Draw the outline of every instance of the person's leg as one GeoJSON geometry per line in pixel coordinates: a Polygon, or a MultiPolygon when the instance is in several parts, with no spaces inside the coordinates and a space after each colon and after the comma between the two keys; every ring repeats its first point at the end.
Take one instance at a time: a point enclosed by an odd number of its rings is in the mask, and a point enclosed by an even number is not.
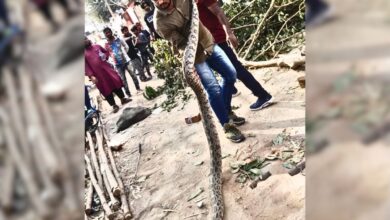
{"type": "Polygon", "coordinates": [[[224,101],[222,95],[222,90],[210,67],[208,66],[206,62],[194,65],[200,78],[203,86],[208,94],[209,102],[211,106],[219,121],[223,127],[226,137],[233,142],[237,143],[241,142],[245,140],[245,136],[241,132],[233,123],[229,123],[229,119],[228,112],[224,105],[224,101]]]}
{"type": "Polygon", "coordinates": [[[152,77],[150,70],[150,66],[148,60],[149,57],[147,52],[145,52],[141,53],[142,56],[143,66],[146,70],[146,71],[150,78],[151,77],[152,77]]]}
{"type": "Polygon", "coordinates": [[[256,96],[259,98],[268,98],[272,96],[261,86],[261,85],[254,77],[241,63],[237,58],[235,54],[228,44],[225,42],[226,43],[222,43],[218,44],[220,47],[225,53],[233,65],[236,70],[237,74],[237,78],[242,81],[247,88],[256,96]]]}
{"type": "Polygon", "coordinates": [[[133,72],[134,67],[133,67],[131,62],[130,61],[127,65],[126,63],[126,68],[130,75],[137,90],[140,90],[140,87],[139,82],[136,75],[134,71],[133,72]]]}
{"type": "Polygon", "coordinates": [[[107,96],[105,96],[106,101],[108,102],[110,106],[115,106],[116,104],[113,94],[114,93],[111,93],[107,96]]]}
{"type": "Polygon", "coordinates": [[[141,79],[145,79],[146,78],[144,70],[140,59],[135,59],[131,61],[131,65],[134,73],[135,75],[139,75],[141,79]]]}
{"type": "Polygon", "coordinates": [[[212,108],[217,117],[219,122],[223,126],[224,124],[229,122],[228,113],[227,109],[225,107],[224,100],[222,94],[222,90],[218,82],[209,66],[208,67],[207,63],[203,62],[204,63],[196,64],[195,67],[200,78],[202,84],[206,91],[208,95],[210,105],[212,108]]]}
{"type": "Polygon", "coordinates": [[[131,101],[131,99],[125,97],[125,95],[122,90],[121,88],[117,88],[119,89],[114,89],[113,92],[114,93],[120,98],[121,102],[121,104],[125,104],[131,101]]]}
{"type": "Polygon", "coordinates": [[[126,66],[124,65],[117,65],[116,67],[123,83],[126,94],[126,95],[130,97],[131,95],[128,85],[128,84],[125,73],[126,70],[126,66]]]}
{"type": "Polygon", "coordinates": [[[2,21],[3,21],[6,26],[9,26],[10,24],[8,13],[7,6],[6,8],[5,0],[0,0],[0,17],[2,21]]]}
{"type": "Polygon", "coordinates": [[[215,45],[213,51],[211,55],[206,61],[208,65],[222,76],[222,93],[224,100],[225,107],[228,113],[229,112],[231,111],[231,103],[233,91],[234,84],[236,80],[236,71],[233,65],[230,61],[229,59],[223,51],[218,45],[215,45]]]}
{"type": "Polygon", "coordinates": [[[119,110],[119,106],[117,105],[116,104],[113,93],[112,91],[108,96],[105,96],[106,101],[113,107],[113,112],[115,113],[119,110]]]}
{"type": "Polygon", "coordinates": [[[306,3],[308,7],[308,10],[311,10],[313,12],[317,12],[323,10],[323,9],[328,7],[328,4],[322,0],[306,0],[306,3]]]}

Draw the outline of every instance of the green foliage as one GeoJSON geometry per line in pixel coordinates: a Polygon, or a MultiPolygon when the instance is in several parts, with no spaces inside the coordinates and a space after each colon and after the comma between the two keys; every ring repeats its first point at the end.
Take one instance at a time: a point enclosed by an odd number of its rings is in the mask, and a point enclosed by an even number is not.
{"type": "Polygon", "coordinates": [[[165,40],[159,40],[153,43],[156,50],[155,57],[154,67],[158,77],[165,80],[164,85],[159,88],[159,92],[163,93],[167,95],[167,99],[161,105],[162,108],[168,112],[172,109],[178,106],[178,101],[182,102],[182,109],[191,97],[191,96],[185,89],[186,86],[184,80],[183,74],[182,63],[179,59],[177,55],[174,55],[173,51],[165,40]]]}
{"type": "Polygon", "coordinates": [[[148,86],[146,86],[143,95],[147,100],[151,100],[155,98],[160,95],[160,92],[156,90],[152,87],[148,86]]]}
{"type": "Polygon", "coordinates": [[[281,53],[286,53],[304,43],[304,26],[305,4],[304,0],[276,0],[273,6],[265,19],[266,13],[269,10],[272,0],[255,0],[244,2],[240,0],[231,0],[231,4],[224,4],[223,8],[227,16],[231,21],[231,25],[239,42],[239,49],[238,47],[239,56],[249,60],[266,60],[274,57],[281,53]],[[247,56],[245,57],[246,52],[254,38],[252,49],[251,47],[247,56]],[[256,30],[265,18],[257,34],[256,30]]]}

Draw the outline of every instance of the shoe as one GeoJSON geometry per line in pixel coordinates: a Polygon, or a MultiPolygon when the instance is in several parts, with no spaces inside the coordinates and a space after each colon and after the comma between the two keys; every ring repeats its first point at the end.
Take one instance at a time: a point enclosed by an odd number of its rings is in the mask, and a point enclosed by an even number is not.
{"type": "Polygon", "coordinates": [[[236,97],[240,95],[241,93],[242,92],[238,91],[237,92],[232,94],[232,97],[236,97]]]}
{"type": "Polygon", "coordinates": [[[113,107],[113,113],[117,113],[119,110],[119,106],[115,105],[113,107]]]}
{"type": "Polygon", "coordinates": [[[254,103],[251,105],[250,106],[250,110],[254,111],[263,109],[267,107],[272,104],[272,96],[269,97],[264,99],[258,98],[258,100],[254,103]]]}
{"type": "Polygon", "coordinates": [[[133,100],[129,98],[123,98],[122,100],[121,98],[121,103],[122,105],[130,102],[131,101],[133,100]]]}
{"type": "Polygon", "coordinates": [[[239,129],[237,129],[235,125],[231,123],[225,123],[223,126],[223,127],[226,137],[227,138],[233,142],[235,143],[239,143],[245,140],[245,136],[243,135],[239,129]]]}
{"type": "Polygon", "coordinates": [[[229,119],[234,125],[239,126],[244,124],[245,122],[245,118],[237,116],[232,110],[228,115],[229,119]]]}
{"type": "Polygon", "coordinates": [[[313,27],[318,26],[327,22],[331,20],[335,17],[335,13],[333,8],[329,6],[326,5],[319,10],[313,11],[308,11],[307,13],[307,17],[306,21],[307,27],[313,27]]]}

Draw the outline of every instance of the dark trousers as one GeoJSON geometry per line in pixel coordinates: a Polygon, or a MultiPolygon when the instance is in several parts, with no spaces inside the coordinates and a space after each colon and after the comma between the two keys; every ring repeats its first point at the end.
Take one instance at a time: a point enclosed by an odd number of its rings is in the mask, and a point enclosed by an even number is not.
{"type": "Polygon", "coordinates": [[[327,8],[328,4],[322,0],[306,0],[306,3],[308,7],[308,10],[312,11],[312,13],[315,13],[324,9],[325,8],[327,8]]]}
{"type": "Polygon", "coordinates": [[[9,20],[8,13],[5,2],[5,0],[0,0],[0,16],[1,20],[5,23],[4,24],[8,26],[10,24],[9,20]]]}
{"type": "Polygon", "coordinates": [[[121,99],[123,99],[125,96],[121,88],[113,90],[113,92],[109,95],[105,97],[105,98],[110,105],[111,106],[112,106],[116,105],[114,97],[114,93],[121,99]]]}
{"type": "Polygon", "coordinates": [[[226,43],[228,42],[224,42],[218,44],[220,47],[226,54],[232,63],[237,73],[237,78],[244,83],[244,84],[248,89],[252,91],[253,94],[259,98],[263,98],[267,97],[267,98],[271,96],[260,84],[254,77],[241,63],[237,58],[235,54],[228,44],[226,43]]]}

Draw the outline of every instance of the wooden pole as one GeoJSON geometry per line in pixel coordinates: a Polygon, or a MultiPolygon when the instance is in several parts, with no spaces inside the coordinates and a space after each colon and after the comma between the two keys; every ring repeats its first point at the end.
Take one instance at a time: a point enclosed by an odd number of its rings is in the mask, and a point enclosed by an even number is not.
{"type": "Polygon", "coordinates": [[[87,190],[86,195],[85,212],[87,215],[91,215],[93,211],[92,209],[93,193],[94,192],[92,182],[90,182],[88,187],[87,190]]]}
{"type": "Polygon", "coordinates": [[[99,132],[101,128],[101,126],[99,130],[98,128],[95,132],[97,142],[98,146],[98,151],[100,156],[101,170],[102,173],[106,173],[109,185],[111,188],[111,192],[116,196],[120,196],[121,192],[121,191],[118,186],[118,184],[109,166],[108,160],[103,147],[103,139],[99,132]]]}
{"type": "Polygon", "coordinates": [[[98,162],[95,150],[93,145],[93,141],[90,132],[87,132],[87,136],[90,150],[90,152],[94,169],[98,183],[101,188],[103,188],[103,184],[102,175],[100,171],[100,167],[98,162]]]}
{"type": "Polygon", "coordinates": [[[1,206],[4,212],[7,213],[11,212],[12,208],[13,196],[14,190],[15,176],[16,178],[15,168],[11,158],[7,157],[6,159],[5,157],[5,165],[4,172],[1,179],[2,179],[2,188],[1,192],[0,199],[1,206]]]}
{"type": "Polygon", "coordinates": [[[6,141],[6,145],[11,158],[14,162],[17,169],[20,175],[29,195],[29,198],[32,203],[38,214],[41,218],[46,219],[50,216],[50,212],[45,205],[42,200],[39,194],[38,188],[31,172],[30,171],[30,166],[27,164],[17,146],[17,145],[14,133],[11,128],[11,126],[6,113],[0,108],[0,119],[3,124],[2,129],[3,127],[6,141]]]}
{"type": "Polygon", "coordinates": [[[90,161],[87,155],[84,155],[84,157],[89,175],[91,182],[100,200],[104,211],[107,218],[111,220],[114,219],[114,215],[108,204],[103,192],[96,179],[93,172],[90,161]]]}
{"type": "Polygon", "coordinates": [[[106,190],[108,194],[110,199],[109,204],[109,205],[113,211],[118,211],[120,207],[120,203],[119,202],[115,197],[111,191],[111,188],[108,181],[106,172],[103,172],[103,178],[106,190]]]}
{"type": "Polygon", "coordinates": [[[26,119],[29,124],[29,128],[31,132],[29,135],[31,142],[35,144],[36,148],[38,148],[40,152],[40,163],[45,166],[46,171],[49,175],[54,181],[59,182],[63,179],[63,171],[60,166],[58,159],[53,150],[49,142],[49,141],[43,133],[44,129],[41,124],[41,120],[36,103],[34,102],[35,98],[33,95],[32,80],[30,74],[23,73],[25,74],[19,74],[21,85],[23,93],[25,108],[28,113],[26,115],[26,119]]]}
{"type": "Polygon", "coordinates": [[[111,148],[108,147],[108,153],[111,165],[116,179],[118,183],[120,190],[121,188],[121,193],[120,197],[121,199],[122,209],[124,213],[124,219],[126,220],[130,220],[132,217],[131,210],[130,212],[129,206],[125,193],[124,185],[122,181],[116,165],[111,148]]]}

